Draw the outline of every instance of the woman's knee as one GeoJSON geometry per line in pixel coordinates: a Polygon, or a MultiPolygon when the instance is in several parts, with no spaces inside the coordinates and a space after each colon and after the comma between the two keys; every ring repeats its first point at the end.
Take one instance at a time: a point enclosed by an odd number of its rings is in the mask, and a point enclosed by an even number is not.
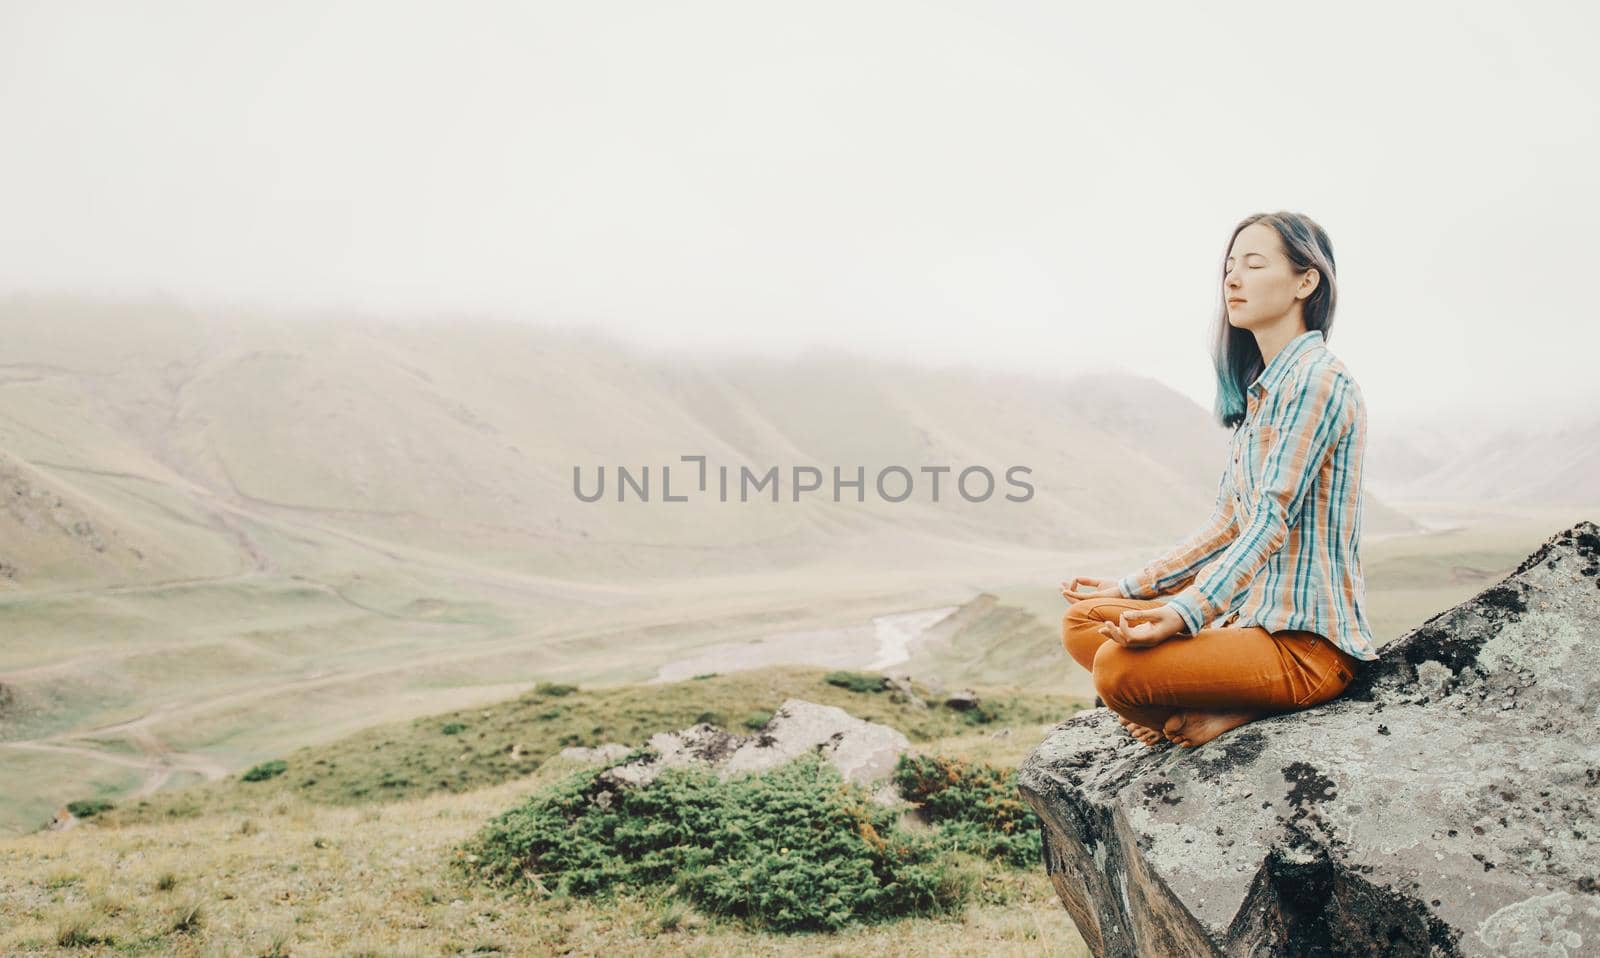
{"type": "Polygon", "coordinates": [[[1076,600],[1069,606],[1064,616],[1064,624],[1069,625],[1076,624],[1080,625],[1104,621],[1103,618],[1095,615],[1095,610],[1105,604],[1105,599],[1088,598],[1076,600]]]}
{"type": "Polygon", "coordinates": [[[1081,665],[1088,669],[1099,646],[1106,638],[1098,632],[1099,625],[1104,620],[1093,617],[1091,600],[1078,600],[1072,605],[1063,616],[1061,633],[1063,646],[1081,665]]]}
{"type": "Polygon", "coordinates": [[[1137,654],[1114,641],[1106,640],[1094,654],[1092,670],[1094,687],[1102,699],[1108,703],[1130,704],[1130,695],[1133,690],[1133,679],[1139,664],[1135,660],[1137,654]]]}
{"type": "Polygon", "coordinates": [[[1095,611],[1105,600],[1084,599],[1074,601],[1064,614],[1062,622],[1063,636],[1083,633],[1096,632],[1100,623],[1105,621],[1103,617],[1095,614],[1095,611]]]}

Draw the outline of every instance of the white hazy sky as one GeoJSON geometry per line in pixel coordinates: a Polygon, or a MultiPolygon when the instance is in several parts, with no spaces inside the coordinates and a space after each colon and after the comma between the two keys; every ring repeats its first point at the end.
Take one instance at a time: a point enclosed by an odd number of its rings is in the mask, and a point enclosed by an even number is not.
{"type": "Polygon", "coordinates": [[[1219,261],[1232,224],[1252,211],[1306,211],[1332,234],[1342,302],[1330,344],[1358,376],[1376,418],[1554,400],[1600,412],[1600,311],[1595,308],[1599,77],[1594,3],[1161,4],[827,2],[431,3],[0,3],[0,289],[173,294],[188,299],[416,313],[469,311],[605,327],[646,343],[689,349],[787,354],[819,342],[877,355],[1044,372],[1120,368],[1164,380],[1210,407],[1209,345],[1219,261]]]}

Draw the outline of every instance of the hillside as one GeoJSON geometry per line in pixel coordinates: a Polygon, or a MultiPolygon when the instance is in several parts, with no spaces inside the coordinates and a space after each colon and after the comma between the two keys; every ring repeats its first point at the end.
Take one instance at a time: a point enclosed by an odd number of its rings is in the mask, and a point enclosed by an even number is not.
{"type": "MultiPolygon", "coordinates": [[[[314,548],[331,538],[463,558],[504,571],[611,582],[619,573],[662,577],[788,566],[845,545],[884,555],[987,544],[1058,550],[1167,539],[1191,526],[1208,505],[1227,436],[1195,404],[1152,381],[1106,377],[1044,380],[957,369],[931,370],[826,354],[781,361],[667,361],[586,333],[486,322],[403,323],[320,317],[293,319],[191,313],[178,307],[16,298],[0,305],[8,361],[0,366],[0,444],[14,475],[31,467],[70,516],[99,513],[99,536],[138,549],[111,564],[51,562],[60,545],[48,537],[17,537],[8,557],[15,587],[163,580],[185,566],[196,575],[216,572],[220,549],[232,547],[234,565],[300,566],[307,558],[265,542],[248,526],[259,523],[314,548]],[[781,472],[783,502],[718,502],[717,467],[781,472]],[[957,472],[973,465],[988,468],[998,481],[992,502],[969,503],[953,492],[957,472]],[[922,480],[908,502],[885,502],[871,486],[880,469],[895,464],[922,480]],[[652,471],[652,503],[614,501],[616,467],[652,471]],[[712,483],[685,502],[662,503],[661,468],[673,465],[676,496],[699,479],[693,455],[706,455],[712,483]],[[832,502],[832,468],[866,469],[866,502],[832,502]],[[574,467],[591,483],[603,464],[613,480],[601,502],[582,502],[573,493],[574,467]],[[824,491],[791,501],[791,468],[822,469],[824,491]],[[1007,468],[1029,467],[1032,501],[1005,503],[1007,468]],[[922,467],[951,467],[936,504],[922,467]]],[[[1369,530],[1381,534],[1398,520],[1373,502],[1369,530]]]]}
{"type": "Polygon", "coordinates": [[[780,668],[659,685],[580,689],[552,686],[481,708],[376,727],[347,739],[285,754],[284,771],[255,782],[234,775],[225,781],[165,793],[77,820],[71,828],[0,841],[0,874],[15,876],[0,899],[0,949],[9,955],[54,954],[61,940],[123,953],[190,955],[248,949],[249,954],[535,954],[561,951],[708,955],[815,954],[823,941],[850,953],[951,954],[978,949],[990,954],[1083,956],[1042,873],[988,864],[976,867],[972,901],[957,915],[859,926],[825,937],[765,933],[685,907],[666,894],[628,894],[613,902],[507,897],[463,879],[449,866],[457,846],[496,814],[581,767],[555,754],[566,744],[606,740],[639,745],[650,733],[708,719],[741,730],[791,695],[833,705],[906,731],[919,753],[957,756],[1010,768],[1050,724],[1091,703],[982,686],[980,721],[938,705],[922,709],[882,692],[857,692],[829,682],[823,670],[780,668]]]}
{"type": "Polygon", "coordinates": [[[1368,487],[1379,495],[1408,503],[1471,503],[1515,512],[1529,504],[1591,506],[1600,501],[1600,412],[1585,403],[1548,407],[1509,426],[1486,425],[1465,414],[1435,417],[1430,421],[1409,423],[1375,436],[1369,451],[1368,487]]]}

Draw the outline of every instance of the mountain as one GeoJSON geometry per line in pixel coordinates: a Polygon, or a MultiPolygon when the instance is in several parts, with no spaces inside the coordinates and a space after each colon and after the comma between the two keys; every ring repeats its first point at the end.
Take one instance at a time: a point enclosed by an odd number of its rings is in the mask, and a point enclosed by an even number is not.
{"type": "Polygon", "coordinates": [[[1386,434],[1381,444],[1374,438],[1373,470],[1369,488],[1396,500],[1428,500],[1512,506],[1532,502],[1553,505],[1593,506],[1600,502],[1600,409],[1563,409],[1561,418],[1530,419],[1517,425],[1484,428],[1469,420],[1449,419],[1386,434]]]}
{"type": "MultiPolygon", "coordinates": [[[[479,320],[425,322],[196,312],[171,303],[97,303],[47,297],[16,297],[0,306],[0,330],[9,345],[0,372],[0,481],[32,511],[12,509],[1,588],[153,582],[303,563],[327,541],[450,557],[517,572],[601,581],[781,568],[851,550],[889,562],[989,548],[1057,551],[1170,541],[1200,523],[1208,509],[1228,437],[1198,405],[1155,381],[1121,377],[1039,378],[961,368],[929,369],[819,351],[795,359],[667,358],[584,332],[479,320]],[[979,466],[995,483],[988,501],[968,502],[956,490],[961,471],[979,466]],[[769,486],[739,502],[740,467],[757,477],[777,468],[779,502],[769,486]],[[648,483],[650,501],[617,501],[620,467],[648,483]],[[793,501],[796,469],[818,469],[823,488],[793,501]],[[587,503],[574,494],[574,471],[590,492],[604,467],[606,496],[587,503]],[[833,471],[866,484],[833,496],[833,471]],[[706,490],[685,456],[706,456],[706,490]],[[925,469],[943,467],[938,502],[925,469]],[[722,467],[732,481],[728,502],[718,498],[722,467]],[[672,494],[688,502],[663,501],[669,468],[672,494]]],[[[1404,519],[1369,498],[1367,532],[1406,528],[1404,519]]],[[[978,497],[990,483],[974,471],[965,488],[978,497]]]]}

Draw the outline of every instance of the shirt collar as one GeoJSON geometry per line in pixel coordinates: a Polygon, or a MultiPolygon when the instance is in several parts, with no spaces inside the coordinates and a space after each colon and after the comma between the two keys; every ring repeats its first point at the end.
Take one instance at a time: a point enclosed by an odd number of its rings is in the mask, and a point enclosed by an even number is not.
{"type": "Polygon", "coordinates": [[[1285,377],[1300,357],[1311,350],[1319,348],[1324,344],[1325,336],[1322,330],[1311,330],[1298,336],[1283,347],[1255,380],[1246,388],[1249,393],[1258,398],[1275,388],[1285,377]]]}

